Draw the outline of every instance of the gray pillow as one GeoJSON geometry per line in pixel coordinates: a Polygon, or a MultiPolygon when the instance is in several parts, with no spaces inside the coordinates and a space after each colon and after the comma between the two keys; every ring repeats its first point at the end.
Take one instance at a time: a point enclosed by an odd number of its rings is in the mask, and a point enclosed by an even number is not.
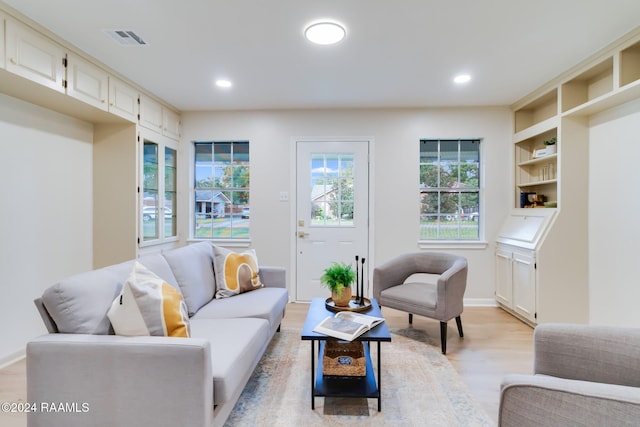
{"type": "Polygon", "coordinates": [[[213,245],[209,242],[202,242],[171,250],[163,254],[171,268],[180,288],[189,312],[189,316],[193,316],[199,309],[213,299],[215,290],[213,266],[213,245]]]}

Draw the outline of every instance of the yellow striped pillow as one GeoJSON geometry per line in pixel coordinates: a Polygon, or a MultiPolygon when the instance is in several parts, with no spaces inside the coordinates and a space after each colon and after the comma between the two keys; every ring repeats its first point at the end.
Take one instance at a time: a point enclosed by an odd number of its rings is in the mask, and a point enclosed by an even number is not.
{"type": "Polygon", "coordinates": [[[132,336],[159,336],[190,337],[189,319],[186,305],[180,292],[136,261],[133,270],[127,279],[120,294],[113,302],[107,314],[117,335],[132,336]]]}

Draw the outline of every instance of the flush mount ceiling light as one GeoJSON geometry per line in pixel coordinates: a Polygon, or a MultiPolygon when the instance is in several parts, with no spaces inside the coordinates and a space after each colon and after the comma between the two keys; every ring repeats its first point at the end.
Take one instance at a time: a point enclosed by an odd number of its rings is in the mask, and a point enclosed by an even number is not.
{"type": "Polygon", "coordinates": [[[460,74],[456,76],[455,76],[453,80],[456,84],[463,84],[468,82],[471,80],[471,76],[467,74],[460,74]]]}
{"type": "Polygon", "coordinates": [[[345,28],[341,25],[334,22],[325,21],[323,22],[318,22],[310,25],[306,28],[304,33],[306,38],[315,44],[326,45],[334,44],[342,40],[346,34],[345,28]]]}
{"type": "Polygon", "coordinates": [[[232,86],[232,82],[228,80],[224,79],[220,79],[215,81],[216,86],[223,88],[229,88],[232,86]]]}

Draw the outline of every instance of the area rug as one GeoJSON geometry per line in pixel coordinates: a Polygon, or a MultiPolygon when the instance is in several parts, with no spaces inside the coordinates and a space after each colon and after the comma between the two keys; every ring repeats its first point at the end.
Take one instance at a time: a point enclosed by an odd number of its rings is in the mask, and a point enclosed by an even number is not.
{"type": "MultiPolygon", "coordinates": [[[[409,328],[392,330],[392,343],[382,343],[382,412],[377,412],[377,399],[333,398],[315,397],[315,409],[311,410],[310,341],[301,341],[299,330],[283,328],[274,338],[243,392],[225,425],[226,427],[253,426],[386,426],[470,426],[490,426],[494,424],[478,403],[474,401],[469,391],[447,359],[441,354],[439,346],[423,331],[409,328]]],[[[376,345],[372,346],[374,361],[376,345]]]]}

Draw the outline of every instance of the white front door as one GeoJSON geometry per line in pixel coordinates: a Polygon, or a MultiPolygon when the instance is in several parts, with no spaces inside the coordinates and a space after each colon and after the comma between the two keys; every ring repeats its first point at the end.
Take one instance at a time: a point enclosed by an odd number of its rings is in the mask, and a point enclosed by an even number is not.
{"type": "Polygon", "coordinates": [[[344,262],[356,268],[355,257],[365,258],[364,275],[358,266],[358,273],[364,284],[366,294],[368,280],[367,276],[369,204],[369,141],[296,141],[297,160],[296,179],[296,300],[307,301],[315,297],[330,297],[329,291],[320,284],[320,278],[325,268],[333,262],[344,262]]]}

